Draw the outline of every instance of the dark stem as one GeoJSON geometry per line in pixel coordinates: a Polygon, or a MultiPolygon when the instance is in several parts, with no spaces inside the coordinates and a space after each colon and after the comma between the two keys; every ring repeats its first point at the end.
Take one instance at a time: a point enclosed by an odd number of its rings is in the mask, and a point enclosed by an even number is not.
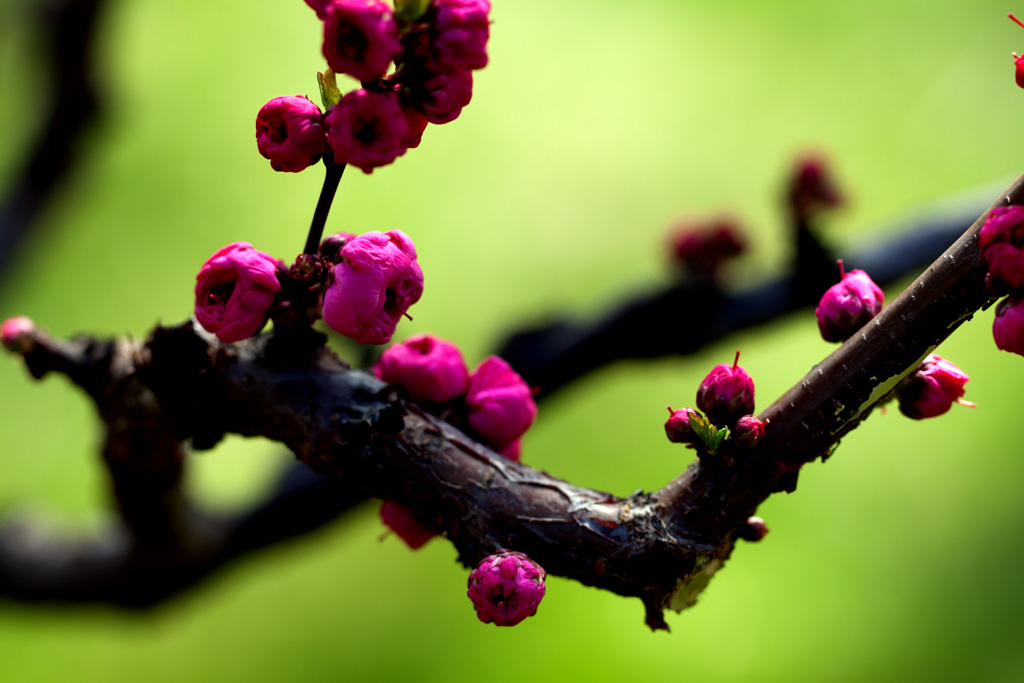
{"type": "Polygon", "coordinates": [[[314,214],[303,253],[312,255],[317,253],[329,212],[337,189],[347,164],[337,164],[328,156],[324,156],[324,163],[326,170],[324,181],[314,214]]]}

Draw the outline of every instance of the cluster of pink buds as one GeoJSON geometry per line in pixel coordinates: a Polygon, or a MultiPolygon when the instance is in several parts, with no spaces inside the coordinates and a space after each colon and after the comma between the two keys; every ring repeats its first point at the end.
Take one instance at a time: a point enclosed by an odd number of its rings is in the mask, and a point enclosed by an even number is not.
{"type": "Polygon", "coordinates": [[[746,241],[736,220],[730,217],[721,216],[706,222],[690,220],[680,222],[673,229],[669,238],[671,254],[676,265],[703,279],[714,279],[723,263],[743,253],[746,249],[746,241]]]}
{"type": "Polygon", "coordinates": [[[976,407],[973,403],[961,400],[965,392],[964,386],[970,377],[955,365],[935,354],[930,354],[919,366],[898,385],[895,391],[899,402],[899,409],[905,415],[913,419],[923,419],[945,414],[955,402],[970,407],[976,407]]]}
{"type": "Polygon", "coordinates": [[[841,281],[828,289],[822,297],[815,311],[821,336],[828,342],[843,342],[855,333],[881,311],[884,301],[884,293],[871,279],[866,272],[856,269],[849,272],[844,272],[842,259],[838,262],[841,281]]]}
{"type": "Polygon", "coordinates": [[[504,549],[483,559],[471,572],[468,581],[468,595],[476,610],[479,620],[484,623],[493,623],[498,626],[513,626],[534,615],[545,593],[546,571],[523,553],[504,549]]]}
{"type": "Polygon", "coordinates": [[[301,171],[329,152],[335,163],[355,166],[366,172],[391,163],[410,148],[417,147],[428,123],[441,124],[455,120],[472,98],[473,71],[487,66],[490,0],[408,0],[396,3],[396,9],[379,0],[306,0],[323,22],[323,53],[330,70],[320,78],[326,114],[304,97],[278,97],[265,104],[257,117],[258,149],[277,171],[301,171]],[[334,74],[346,74],[360,81],[360,87],[342,96],[335,83],[334,74]]]}
{"type": "Polygon", "coordinates": [[[374,231],[358,236],[346,235],[339,240],[335,235],[325,241],[334,249],[331,260],[303,253],[290,269],[284,263],[244,242],[232,243],[213,254],[200,269],[195,285],[195,316],[200,325],[226,343],[237,342],[255,335],[274,313],[289,309],[295,302],[287,300],[281,283],[300,284],[303,292],[315,294],[313,309],[319,311],[328,326],[360,343],[384,344],[390,340],[400,319],[423,293],[423,274],[416,260],[416,251],[411,239],[399,230],[384,233],[374,231]]]}
{"type": "Polygon", "coordinates": [[[988,280],[995,291],[1010,293],[997,305],[993,327],[993,334],[997,348],[1024,356],[1024,206],[1010,205],[992,208],[979,233],[979,245],[982,257],[988,268],[988,280]]]}
{"type": "Polygon", "coordinates": [[[764,436],[766,423],[752,414],[755,408],[755,388],[752,378],[738,363],[739,355],[737,351],[733,365],[720,364],[714,367],[701,383],[696,394],[696,405],[700,412],[688,407],[677,410],[668,407],[670,416],[665,425],[666,435],[671,442],[701,447],[712,455],[725,439],[729,438],[741,447],[752,447],[764,436]]]}
{"type": "MultiPolygon", "coordinates": [[[[465,429],[506,458],[518,462],[521,456],[521,438],[535,420],[537,409],[530,387],[504,360],[496,356],[487,357],[471,375],[458,346],[430,335],[417,335],[386,349],[374,367],[374,373],[381,380],[401,387],[425,409],[439,415],[465,429]]],[[[413,549],[420,547],[434,535],[434,531],[421,522],[415,511],[394,502],[385,502],[381,510],[381,519],[413,549]]]]}

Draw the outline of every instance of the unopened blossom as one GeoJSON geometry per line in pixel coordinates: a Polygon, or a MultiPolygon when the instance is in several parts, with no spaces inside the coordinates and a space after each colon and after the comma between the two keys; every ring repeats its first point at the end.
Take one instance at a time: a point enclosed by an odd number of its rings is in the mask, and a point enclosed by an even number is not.
{"type": "Polygon", "coordinates": [[[691,415],[695,413],[694,409],[688,408],[673,410],[670,406],[668,409],[670,416],[664,426],[666,434],[670,442],[687,444],[694,443],[697,437],[690,423],[691,415]]]}
{"type": "Polygon", "coordinates": [[[753,413],[755,404],[755,389],[753,381],[749,374],[738,364],[739,352],[737,352],[732,366],[721,364],[714,367],[701,383],[697,391],[696,400],[697,407],[704,412],[712,423],[719,426],[731,426],[742,416],[753,413]]]}
{"type": "Polygon", "coordinates": [[[217,336],[220,341],[229,343],[252,337],[264,324],[276,294],[282,289],[277,277],[279,262],[269,254],[255,250],[249,243],[239,242],[226,246],[215,253],[205,262],[197,276],[195,291],[195,316],[202,327],[217,336]]]}
{"type": "Polygon", "coordinates": [[[961,400],[965,392],[964,386],[970,378],[955,365],[935,354],[930,354],[913,373],[904,379],[896,389],[900,411],[908,417],[915,419],[923,419],[937,416],[946,413],[954,403],[960,403],[974,408],[974,404],[961,400]]]}
{"type": "Polygon", "coordinates": [[[840,262],[841,281],[827,290],[821,299],[815,311],[820,333],[827,342],[842,342],[849,338],[881,311],[884,304],[884,293],[871,279],[865,271],[857,269],[845,273],[840,262]]]}
{"type": "Polygon", "coordinates": [[[432,4],[433,12],[430,23],[430,45],[432,60],[442,67],[451,70],[482,69],[489,62],[486,48],[489,35],[489,22],[488,15],[492,4],[487,0],[435,0],[432,4]]]}
{"type": "Polygon", "coordinates": [[[806,218],[820,209],[833,208],[842,204],[843,198],[836,186],[829,166],[825,158],[817,155],[808,155],[798,160],[792,174],[788,191],[788,200],[792,211],[797,216],[806,218]]]}
{"type": "Polygon", "coordinates": [[[274,171],[296,172],[301,171],[316,162],[328,148],[326,131],[320,109],[307,98],[300,96],[283,96],[272,99],[260,109],[256,119],[256,136],[259,153],[270,161],[274,171]]]}
{"type": "Polygon", "coordinates": [[[338,255],[338,261],[329,277],[323,300],[322,313],[325,323],[334,330],[363,344],[383,344],[389,342],[401,317],[420,299],[423,291],[423,274],[416,260],[416,251],[412,240],[398,229],[384,233],[374,231],[363,234],[347,242],[338,255]]]}
{"type": "Polygon", "coordinates": [[[435,531],[429,528],[418,519],[413,509],[392,501],[384,501],[380,509],[380,520],[397,535],[414,551],[419,548],[436,535],[435,531]]]}
{"type": "Polygon", "coordinates": [[[331,264],[335,263],[341,250],[345,245],[356,237],[356,234],[345,232],[338,232],[323,238],[318,248],[318,252],[322,260],[331,264]]]}
{"type": "Polygon", "coordinates": [[[464,107],[470,103],[472,97],[473,81],[472,73],[468,70],[454,70],[435,73],[423,72],[423,80],[405,89],[407,96],[423,114],[426,120],[435,124],[447,123],[458,117],[464,107]]]}
{"type": "Polygon", "coordinates": [[[27,353],[34,344],[30,336],[36,329],[35,323],[29,318],[24,316],[18,316],[6,319],[0,327],[0,342],[7,350],[17,353],[27,353]]]}
{"type": "Polygon", "coordinates": [[[501,357],[491,356],[484,360],[472,375],[465,399],[468,413],[468,423],[484,440],[498,450],[505,448],[526,432],[536,417],[537,409],[529,386],[501,357]]]}
{"type": "Polygon", "coordinates": [[[993,327],[993,334],[996,345],[999,349],[1024,356],[1024,300],[1017,297],[1007,297],[996,306],[993,327]]]}
{"type": "Polygon", "coordinates": [[[1024,206],[1016,205],[994,207],[989,213],[979,233],[979,245],[983,259],[987,265],[991,277],[1015,288],[1024,287],[1024,206]]]}
{"type": "Polygon", "coordinates": [[[737,420],[732,429],[731,437],[740,445],[746,447],[750,447],[754,445],[764,436],[766,423],[753,415],[746,415],[737,420]]]}
{"type": "Polygon", "coordinates": [[[458,347],[451,343],[431,335],[416,335],[385,350],[374,367],[374,374],[383,381],[403,387],[414,400],[427,402],[444,403],[464,394],[469,384],[469,371],[458,347]]]}
{"type": "Polygon", "coordinates": [[[724,262],[742,253],[746,248],[746,243],[741,230],[734,219],[727,217],[719,217],[705,223],[690,220],[679,223],[670,236],[670,247],[673,259],[676,264],[702,276],[713,276],[724,262]]]}
{"type": "Polygon", "coordinates": [[[365,173],[370,173],[375,168],[389,164],[407,151],[406,141],[409,137],[409,125],[394,92],[371,92],[364,89],[358,89],[348,93],[327,113],[325,120],[328,130],[328,140],[336,162],[350,164],[359,168],[365,173]]]}
{"type": "Polygon", "coordinates": [[[392,61],[401,51],[397,25],[390,6],[378,0],[333,0],[325,8],[323,54],[333,72],[348,74],[363,82],[372,81],[384,75],[392,61]]]}
{"type": "MultiPolygon", "coordinates": [[[[1024,88],[1024,55],[1018,56],[1014,51],[1013,55],[1015,66],[1015,79],[1016,83],[1019,87],[1024,88]]],[[[1011,13],[1007,16],[1020,26],[1024,27],[1024,23],[1023,23],[1011,13]]]]}
{"type": "Polygon", "coordinates": [[[493,623],[498,626],[513,626],[534,615],[545,593],[546,571],[523,553],[503,549],[481,561],[470,573],[468,584],[468,595],[476,610],[478,618],[484,623],[493,623]]]}

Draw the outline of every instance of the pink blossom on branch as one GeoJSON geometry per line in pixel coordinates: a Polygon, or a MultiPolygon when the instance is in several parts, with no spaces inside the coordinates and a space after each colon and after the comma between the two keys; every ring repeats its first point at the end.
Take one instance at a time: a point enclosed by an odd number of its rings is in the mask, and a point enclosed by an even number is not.
{"type": "Polygon", "coordinates": [[[417,550],[437,534],[434,531],[421,522],[411,508],[392,501],[384,501],[379,512],[381,520],[384,524],[402,539],[410,549],[417,550]]]}
{"type": "Polygon", "coordinates": [[[256,250],[247,242],[238,242],[226,246],[215,253],[205,262],[197,276],[195,291],[195,316],[202,327],[217,336],[220,341],[227,343],[239,341],[252,336],[265,324],[268,312],[281,286],[277,278],[279,262],[270,255],[256,250]]]}
{"type": "Polygon", "coordinates": [[[753,413],[755,405],[755,389],[753,381],[749,374],[738,364],[739,352],[737,351],[733,365],[720,364],[714,367],[701,383],[697,391],[696,400],[697,407],[704,412],[712,423],[719,426],[732,426],[740,417],[753,413]]]}
{"type": "Polygon", "coordinates": [[[336,162],[356,166],[366,173],[371,173],[374,168],[389,164],[406,152],[409,136],[409,124],[394,92],[371,92],[364,89],[357,89],[345,95],[327,114],[325,118],[328,130],[328,140],[336,162]]]}
{"type": "Polygon", "coordinates": [[[484,440],[498,450],[504,449],[526,432],[536,417],[537,409],[529,386],[501,357],[491,356],[482,362],[472,376],[465,399],[468,412],[468,423],[484,440]]]}
{"type": "Polygon", "coordinates": [[[407,90],[416,105],[429,123],[442,124],[452,121],[459,116],[463,108],[469,104],[472,98],[473,78],[469,69],[425,74],[422,83],[407,90]]]}
{"type": "MultiPolygon", "coordinates": [[[[372,81],[384,75],[393,59],[402,51],[398,35],[398,28],[389,5],[378,0],[334,0],[325,6],[323,54],[333,72],[348,74],[363,82],[372,81]]],[[[321,14],[316,4],[308,3],[321,14]]]]}
{"type": "Polygon", "coordinates": [[[694,443],[697,437],[690,423],[691,417],[695,412],[692,408],[685,408],[677,410],[667,407],[670,415],[664,426],[666,435],[670,442],[687,444],[694,443]]]}
{"type": "Polygon", "coordinates": [[[917,369],[905,378],[897,387],[896,391],[899,401],[899,409],[905,415],[913,419],[923,419],[937,416],[946,413],[955,402],[974,408],[974,404],[961,399],[965,392],[964,386],[970,378],[955,365],[935,354],[929,354],[917,369]]]}
{"type": "Polygon", "coordinates": [[[416,335],[384,351],[374,368],[374,372],[380,380],[403,387],[414,400],[427,402],[445,403],[463,394],[469,385],[469,372],[461,353],[454,344],[430,335],[416,335]]]}
{"type": "Polygon", "coordinates": [[[545,593],[546,571],[523,553],[503,549],[481,561],[470,573],[467,593],[475,608],[479,619],[484,623],[493,623],[498,626],[513,626],[534,615],[545,593]]]}
{"type": "Polygon", "coordinates": [[[489,36],[489,21],[488,16],[491,6],[489,0],[435,0],[432,4],[433,14],[430,23],[431,34],[430,47],[432,60],[444,69],[453,70],[481,69],[488,64],[486,47],[489,36]]]}
{"type": "Polygon", "coordinates": [[[1013,296],[1004,298],[996,307],[993,328],[993,336],[997,347],[1002,350],[1024,356],[1024,300],[1013,296]]]}
{"type": "Polygon", "coordinates": [[[989,269],[990,277],[1006,283],[1011,287],[1024,287],[1024,206],[1016,205],[994,207],[990,212],[979,233],[979,246],[984,260],[989,269]]]}
{"type": "Polygon", "coordinates": [[[307,98],[300,96],[283,96],[272,99],[260,109],[256,119],[256,135],[259,153],[270,161],[274,171],[298,172],[315,163],[328,148],[326,132],[323,122],[323,116],[318,107],[307,98]]]}
{"type": "Polygon", "coordinates": [[[401,317],[421,298],[423,290],[423,274],[416,260],[417,255],[412,240],[398,229],[384,233],[372,231],[348,241],[338,254],[338,261],[329,277],[323,300],[322,314],[327,326],[361,344],[383,344],[389,342],[401,317]]]}
{"type": "Polygon", "coordinates": [[[821,335],[826,342],[842,342],[849,338],[881,311],[884,303],[884,295],[882,291],[863,270],[856,269],[849,272],[843,272],[842,261],[839,261],[841,281],[828,289],[822,297],[815,311],[821,335]]]}

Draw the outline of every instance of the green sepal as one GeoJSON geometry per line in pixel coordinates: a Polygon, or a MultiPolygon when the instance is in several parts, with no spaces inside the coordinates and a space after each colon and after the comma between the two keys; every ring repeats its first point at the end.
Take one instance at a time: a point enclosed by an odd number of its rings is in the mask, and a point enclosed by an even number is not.
{"type": "Polygon", "coordinates": [[[729,432],[728,428],[719,428],[702,415],[693,411],[690,415],[690,425],[693,430],[695,435],[704,445],[709,454],[714,455],[718,449],[728,436],[729,432]]]}
{"type": "Polygon", "coordinates": [[[329,68],[324,72],[317,72],[317,78],[322,102],[325,110],[329,109],[338,103],[341,98],[341,94],[336,82],[336,74],[329,68]]]}
{"type": "Polygon", "coordinates": [[[708,447],[710,453],[714,454],[729,434],[728,428],[721,428],[716,431],[712,437],[711,442],[708,447]]]}
{"type": "Polygon", "coordinates": [[[425,12],[430,4],[430,0],[395,0],[394,4],[395,10],[394,15],[399,24],[410,24],[421,17],[425,12]]]}

